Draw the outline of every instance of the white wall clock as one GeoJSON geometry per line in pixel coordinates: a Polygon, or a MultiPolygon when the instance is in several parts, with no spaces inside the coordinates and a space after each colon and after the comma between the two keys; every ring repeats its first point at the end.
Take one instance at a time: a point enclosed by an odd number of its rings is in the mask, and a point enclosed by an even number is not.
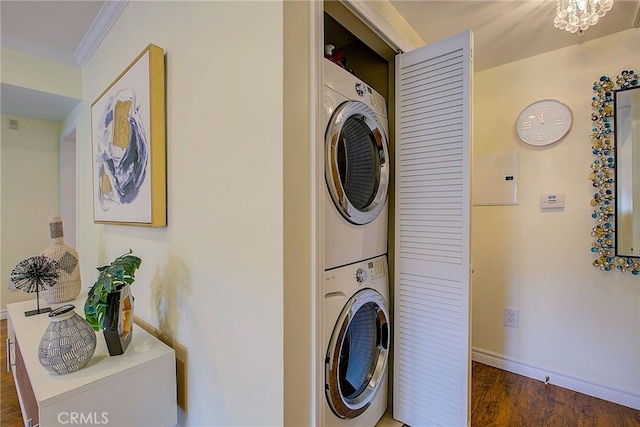
{"type": "Polygon", "coordinates": [[[572,113],[569,107],[560,101],[552,99],[544,99],[536,101],[524,108],[517,119],[516,126],[518,136],[524,142],[530,145],[537,146],[543,146],[551,144],[560,140],[568,133],[572,125],[572,113]]]}

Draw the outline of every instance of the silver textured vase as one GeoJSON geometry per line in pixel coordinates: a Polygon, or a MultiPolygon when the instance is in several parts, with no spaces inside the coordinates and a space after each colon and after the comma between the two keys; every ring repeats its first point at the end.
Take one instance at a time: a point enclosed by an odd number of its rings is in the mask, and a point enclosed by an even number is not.
{"type": "Polygon", "coordinates": [[[39,360],[43,367],[53,373],[61,375],[77,371],[85,366],[94,354],[97,342],[95,331],[91,327],[86,320],[76,314],[74,305],[68,304],[52,310],[49,314],[51,321],[41,339],[39,347],[39,360]]]}

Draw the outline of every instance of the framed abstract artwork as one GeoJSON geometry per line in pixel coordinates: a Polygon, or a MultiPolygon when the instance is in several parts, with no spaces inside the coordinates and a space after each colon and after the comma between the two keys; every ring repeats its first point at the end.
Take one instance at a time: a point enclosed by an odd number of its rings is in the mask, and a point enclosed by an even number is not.
{"type": "Polygon", "coordinates": [[[93,156],[94,223],[163,227],[167,225],[166,186],[165,67],[163,48],[150,44],[127,68],[91,105],[91,128],[93,156]]]}

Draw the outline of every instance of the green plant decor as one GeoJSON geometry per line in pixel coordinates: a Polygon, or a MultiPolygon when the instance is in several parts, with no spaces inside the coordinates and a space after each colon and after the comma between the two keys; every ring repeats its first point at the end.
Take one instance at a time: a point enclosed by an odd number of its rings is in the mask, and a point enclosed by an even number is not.
{"type": "Polygon", "coordinates": [[[141,258],[131,255],[132,251],[130,248],[129,252],[118,257],[109,266],[98,267],[99,275],[97,280],[88,293],[87,299],[84,306],[85,318],[95,331],[103,329],[103,323],[107,309],[107,297],[109,293],[118,291],[127,284],[132,285],[135,279],[135,271],[141,266],[141,258]]]}

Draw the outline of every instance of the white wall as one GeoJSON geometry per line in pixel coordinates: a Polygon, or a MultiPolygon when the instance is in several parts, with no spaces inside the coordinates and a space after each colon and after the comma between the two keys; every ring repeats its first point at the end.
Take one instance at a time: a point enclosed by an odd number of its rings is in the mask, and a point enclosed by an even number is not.
{"type": "Polygon", "coordinates": [[[312,171],[315,158],[313,133],[316,129],[312,124],[315,111],[312,100],[317,99],[314,88],[319,86],[311,71],[315,63],[315,53],[311,39],[313,28],[311,16],[317,11],[317,3],[285,1],[283,5],[284,19],[284,63],[283,78],[286,83],[283,88],[284,103],[283,120],[284,166],[283,170],[284,192],[284,360],[284,426],[311,426],[315,417],[314,404],[314,370],[317,365],[313,356],[316,320],[313,304],[315,300],[313,294],[317,262],[313,262],[316,242],[314,232],[316,222],[311,220],[316,194],[312,171]]]}
{"type": "Polygon", "coordinates": [[[82,95],[81,72],[80,68],[64,64],[51,60],[38,57],[8,48],[2,47],[0,51],[2,70],[1,83],[71,98],[80,99],[82,95]]]}
{"type": "Polygon", "coordinates": [[[283,128],[283,3],[271,2],[130,2],[83,71],[85,100],[78,110],[79,182],[78,248],[82,261],[82,275],[86,288],[96,280],[96,268],[131,248],[143,261],[133,288],[136,314],[187,348],[187,415],[178,419],[186,425],[283,425],[283,128]],[[92,207],[92,158],[90,142],[90,105],[150,42],[166,50],[167,92],[168,227],[159,229],[93,224],[92,207]]]}
{"type": "Polygon", "coordinates": [[[640,408],[640,277],[618,272],[602,272],[591,265],[595,257],[590,253],[592,220],[590,202],[593,190],[588,178],[594,158],[591,151],[592,83],[602,75],[616,76],[623,69],[640,69],[640,29],[634,29],[603,38],[480,72],[475,75],[474,154],[517,151],[519,155],[518,206],[474,207],[472,244],[475,272],[473,279],[473,344],[476,358],[543,379],[546,373],[553,383],[640,408]],[[518,140],[515,131],[515,120],[520,111],[532,101],[553,97],[564,102],[573,110],[574,124],[568,136],[557,144],[541,148],[528,146],[518,140]],[[540,211],[539,195],[553,192],[564,192],[566,207],[559,211],[540,211]],[[503,310],[506,305],[520,310],[520,325],[518,329],[503,327],[503,310]]]}
{"type": "Polygon", "coordinates": [[[1,201],[0,244],[1,310],[5,309],[7,304],[30,299],[35,299],[35,295],[8,289],[10,273],[19,262],[31,256],[35,256],[50,245],[50,235],[48,217],[59,215],[59,140],[60,124],[15,116],[2,115],[0,146],[1,158],[0,173],[1,201]],[[9,119],[18,120],[18,129],[14,130],[9,128],[9,119]]]}
{"type": "Polygon", "coordinates": [[[60,138],[59,148],[60,152],[60,215],[64,222],[64,229],[65,243],[70,246],[76,248],[76,227],[77,229],[76,217],[77,201],[76,203],[77,185],[76,172],[77,168],[76,149],[76,131],[75,126],[63,133],[60,138]]]}

